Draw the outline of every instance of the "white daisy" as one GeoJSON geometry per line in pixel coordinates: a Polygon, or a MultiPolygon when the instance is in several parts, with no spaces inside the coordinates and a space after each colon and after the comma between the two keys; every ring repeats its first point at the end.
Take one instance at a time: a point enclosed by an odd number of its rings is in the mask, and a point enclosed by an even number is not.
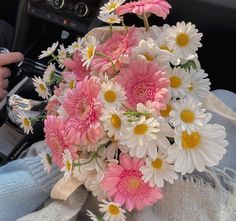
{"type": "Polygon", "coordinates": [[[185,22],[179,22],[174,26],[173,26],[166,30],[166,36],[167,44],[168,48],[174,51],[181,58],[185,59],[190,60],[197,56],[196,51],[203,45],[200,43],[202,36],[202,34],[197,32],[199,31],[195,28],[195,25],[193,25],[189,22],[190,23],[185,24],[185,22]]]}
{"type": "Polygon", "coordinates": [[[170,92],[173,98],[182,98],[186,96],[187,94],[190,83],[190,80],[189,73],[183,69],[179,67],[175,67],[173,70],[168,73],[170,82],[170,92]]]}
{"type": "Polygon", "coordinates": [[[173,109],[170,113],[171,119],[170,118],[170,122],[175,128],[179,128],[183,131],[187,131],[190,135],[191,132],[208,123],[210,120],[212,116],[210,113],[205,113],[206,111],[207,110],[202,108],[202,103],[190,96],[188,97],[180,100],[173,103],[173,109]]]}
{"type": "Polygon", "coordinates": [[[208,94],[210,90],[210,86],[211,84],[209,78],[207,78],[208,76],[209,75],[202,70],[203,69],[198,70],[191,68],[190,71],[189,76],[190,74],[190,85],[188,88],[188,93],[193,96],[197,98],[201,101],[204,101],[208,94]]]}
{"type": "Polygon", "coordinates": [[[62,69],[65,67],[63,63],[64,61],[67,57],[67,52],[64,46],[65,45],[61,45],[59,46],[60,48],[56,51],[58,51],[58,55],[57,58],[58,56],[59,67],[62,69]]]}
{"type": "Polygon", "coordinates": [[[87,209],[87,216],[93,221],[99,221],[99,220],[96,215],[91,212],[91,211],[87,209]]]}
{"type": "Polygon", "coordinates": [[[29,134],[29,133],[33,133],[33,129],[32,127],[31,120],[22,112],[21,112],[17,115],[18,119],[18,121],[21,125],[20,126],[22,129],[23,127],[24,133],[29,134]]]}
{"type": "Polygon", "coordinates": [[[155,60],[155,62],[157,62],[159,66],[165,69],[166,68],[170,67],[169,63],[170,61],[170,59],[166,52],[162,50],[158,47],[156,43],[152,38],[148,38],[147,40],[142,39],[139,43],[139,44],[134,50],[133,55],[133,59],[135,59],[138,57],[146,61],[150,62],[155,60]]]}
{"type": "Polygon", "coordinates": [[[120,108],[126,99],[126,95],[125,91],[120,84],[110,81],[109,82],[107,78],[106,82],[103,82],[101,86],[101,89],[99,97],[103,102],[106,108],[112,108],[110,107],[120,108]]]}
{"type": "Polygon", "coordinates": [[[124,136],[126,131],[125,129],[126,127],[126,123],[125,125],[126,120],[121,111],[117,110],[114,108],[110,108],[108,109],[104,109],[103,112],[102,117],[101,115],[100,120],[103,121],[104,129],[106,132],[107,130],[108,135],[111,139],[113,136],[115,140],[118,139],[118,140],[124,136]]]}
{"type": "Polygon", "coordinates": [[[64,150],[63,158],[63,162],[64,166],[61,168],[61,172],[64,172],[64,176],[67,180],[68,179],[71,177],[73,170],[73,163],[72,156],[69,150],[67,149],[64,150]]]}
{"type": "Polygon", "coordinates": [[[59,44],[59,42],[55,42],[51,47],[48,47],[46,51],[42,51],[38,58],[41,59],[49,56],[52,55],[58,46],[59,44]]]}
{"type": "Polygon", "coordinates": [[[164,181],[167,181],[172,184],[174,181],[174,180],[178,179],[178,176],[174,170],[174,166],[168,163],[166,160],[167,155],[163,153],[159,152],[158,151],[158,156],[155,160],[148,158],[146,160],[146,165],[140,168],[140,170],[142,173],[143,174],[142,179],[143,179],[145,183],[150,183],[148,184],[152,187],[156,186],[160,188],[162,188],[164,185],[164,181]]]}
{"type": "Polygon", "coordinates": [[[43,80],[45,83],[49,83],[54,79],[56,68],[55,69],[55,64],[52,63],[51,62],[45,71],[43,76],[43,80]]]}
{"type": "Polygon", "coordinates": [[[114,11],[126,1],[124,0],[109,0],[109,2],[108,2],[101,7],[100,9],[100,13],[110,13],[114,11]]]}
{"type": "Polygon", "coordinates": [[[106,14],[100,13],[98,17],[98,19],[106,23],[111,24],[118,24],[122,21],[121,20],[117,15],[113,13],[109,14],[106,14]]]}
{"type": "Polygon", "coordinates": [[[50,95],[49,90],[45,82],[39,77],[36,77],[36,75],[33,79],[33,84],[35,88],[35,90],[38,94],[38,95],[44,99],[48,99],[48,98],[50,95]]]}
{"type": "Polygon", "coordinates": [[[160,116],[164,118],[166,122],[169,122],[170,118],[170,112],[172,111],[173,107],[172,102],[168,102],[166,105],[166,108],[161,110],[160,111],[160,116]]]}
{"type": "Polygon", "coordinates": [[[153,105],[153,104],[150,100],[146,102],[146,105],[142,104],[143,103],[138,103],[137,106],[137,111],[141,113],[147,114],[155,118],[156,117],[157,117],[158,112],[156,110],[153,105]]]}
{"type": "Polygon", "coordinates": [[[205,166],[216,166],[223,157],[226,152],[225,148],[229,143],[225,140],[226,136],[225,128],[223,126],[216,124],[208,124],[203,126],[199,129],[194,131],[189,134],[185,131],[176,131],[175,142],[169,150],[167,159],[169,163],[174,163],[176,173],[177,172],[181,172],[183,175],[187,173],[192,173],[194,169],[196,169],[201,172],[205,170],[205,166]]]}
{"type": "Polygon", "coordinates": [[[72,71],[72,73],[68,72],[64,72],[63,75],[63,79],[65,82],[65,87],[68,88],[73,89],[75,88],[77,83],[76,76],[72,71]]]}
{"type": "Polygon", "coordinates": [[[104,200],[103,199],[103,204],[99,204],[100,209],[99,210],[100,212],[105,213],[103,217],[103,220],[106,221],[124,221],[126,220],[126,216],[124,215],[125,211],[126,210],[122,209],[120,205],[116,203],[112,202],[108,202],[104,200]]]}
{"type": "Polygon", "coordinates": [[[71,55],[80,50],[81,50],[84,40],[83,38],[78,38],[77,41],[74,42],[70,45],[69,45],[67,49],[66,48],[67,53],[71,55]]]}
{"type": "Polygon", "coordinates": [[[41,162],[42,162],[44,166],[44,170],[48,173],[52,172],[51,171],[52,164],[52,160],[49,154],[45,152],[42,153],[38,155],[41,157],[41,162]]]}
{"type": "Polygon", "coordinates": [[[97,41],[95,37],[90,35],[91,36],[88,36],[84,43],[84,47],[81,50],[82,56],[83,66],[89,67],[92,60],[95,54],[96,48],[99,43],[99,41],[97,41]]]}
{"type": "Polygon", "coordinates": [[[164,149],[169,147],[171,145],[166,137],[166,133],[170,132],[171,129],[169,125],[167,128],[167,124],[163,124],[159,122],[160,118],[154,119],[153,117],[146,119],[143,115],[138,122],[134,122],[130,123],[131,124],[127,126],[127,133],[120,142],[122,145],[126,145],[129,149],[129,154],[133,157],[142,158],[146,155],[155,159],[157,156],[157,147],[162,148],[164,149]]]}

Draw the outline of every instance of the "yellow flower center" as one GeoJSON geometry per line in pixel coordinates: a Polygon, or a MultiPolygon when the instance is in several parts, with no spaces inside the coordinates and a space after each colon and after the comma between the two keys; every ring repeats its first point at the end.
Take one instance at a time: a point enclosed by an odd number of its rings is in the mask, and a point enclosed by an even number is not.
{"type": "Polygon", "coordinates": [[[87,52],[87,58],[90,59],[93,57],[94,53],[94,46],[92,45],[88,47],[87,52]]]}
{"type": "Polygon", "coordinates": [[[109,19],[108,17],[108,22],[111,23],[112,23],[116,22],[116,18],[114,17],[110,17],[109,19]]]}
{"type": "Polygon", "coordinates": [[[115,128],[119,129],[121,126],[121,120],[119,116],[114,114],[112,114],[111,121],[112,124],[114,128],[115,128]]]}
{"type": "Polygon", "coordinates": [[[115,92],[111,90],[107,90],[109,91],[106,91],[104,95],[104,99],[108,102],[112,103],[116,101],[117,96],[115,92]]]}
{"type": "Polygon", "coordinates": [[[128,186],[130,190],[137,190],[140,186],[140,182],[136,177],[132,177],[130,178],[129,178],[128,182],[128,186]]]}
{"type": "Polygon", "coordinates": [[[66,165],[66,170],[69,171],[70,171],[71,167],[71,164],[69,160],[66,160],[66,164],[65,167],[66,165]]]}
{"type": "Polygon", "coordinates": [[[185,109],[181,112],[180,116],[182,121],[186,123],[192,123],[193,122],[195,118],[195,114],[191,111],[187,109],[185,109]]]}
{"type": "Polygon", "coordinates": [[[116,2],[111,2],[107,5],[109,6],[107,7],[109,12],[110,12],[114,11],[117,7],[118,6],[116,2]]]}
{"type": "Polygon", "coordinates": [[[112,204],[108,206],[108,210],[111,215],[115,216],[119,214],[120,214],[120,210],[119,207],[115,206],[117,205],[112,204]]]}
{"type": "Polygon", "coordinates": [[[75,88],[75,82],[76,81],[72,80],[69,82],[69,88],[71,89],[75,88]]]}
{"type": "Polygon", "coordinates": [[[145,124],[141,124],[137,125],[134,129],[134,134],[137,135],[142,135],[146,133],[148,129],[148,126],[145,124]]]}
{"type": "Polygon", "coordinates": [[[162,117],[168,117],[170,113],[170,112],[172,109],[171,105],[168,105],[167,103],[166,108],[167,109],[161,110],[160,109],[160,113],[162,117]]]}
{"type": "Polygon", "coordinates": [[[182,82],[182,80],[177,76],[171,76],[170,79],[170,87],[173,88],[179,88],[181,86],[182,82]]]}
{"type": "Polygon", "coordinates": [[[31,126],[30,125],[30,122],[28,118],[24,118],[23,120],[23,124],[27,127],[31,126]]]}
{"type": "Polygon", "coordinates": [[[193,88],[193,84],[191,83],[188,88],[189,92],[192,92],[193,88]]]}
{"type": "Polygon", "coordinates": [[[154,57],[146,52],[144,53],[143,54],[144,58],[145,57],[147,61],[153,61],[154,59],[154,57]]]}
{"type": "Polygon", "coordinates": [[[180,47],[184,47],[187,46],[190,40],[188,35],[184,33],[180,33],[176,38],[176,42],[180,47]]]}
{"type": "Polygon", "coordinates": [[[39,84],[39,87],[41,91],[46,91],[47,89],[44,84],[39,84]]]}
{"type": "Polygon", "coordinates": [[[165,50],[171,52],[173,52],[173,50],[170,50],[167,45],[162,45],[161,44],[160,49],[165,50]]]}
{"type": "Polygon", "coordinates": [[[198,147],[201,141],[201,137],[199,133],[197,132],[193,132],[190,134],[189,134],[185,131],[183,132],[182,133],[182,144],[183,148],[187,150],[194,149],[198,147]]]}
{"type": "Polygon", "coordinates": [[[152,167],[155,169],[161,169],[163,166],[163,160],[159,158],[158,158],[154,161],[152,161],[152,167]]]}

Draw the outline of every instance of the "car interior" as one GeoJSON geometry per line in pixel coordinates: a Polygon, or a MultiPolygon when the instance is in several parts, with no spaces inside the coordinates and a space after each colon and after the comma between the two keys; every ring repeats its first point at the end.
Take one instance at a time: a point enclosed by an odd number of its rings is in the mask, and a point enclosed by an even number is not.
{"type": "MultiPolygon", "coordinates": [[[[40,52],[50,46],[53,42],[58,41],[66,46],[72,43],[79,36],[83,36],[90,30],[96,27],[104,25],[97,17],[100,8],[107,0],[19,0],[18,2],[14,0],[0,0],[0,18],[6,21],[13,26],[15,31],[13,43],[9,51],[20,51],[25,55],[25,60],[14,69],[9,89],[11,94],[17,94],[25,98],[39,100],[36,93],[34,91],[31,78],[35,75],[42,75],[47,65],[48,59],[37,60],[40,52]]],[[[203,69],[208,73],[212,84],[210,89],[225,89],[236,93],[236,87],[234,81],[234,68],[236,45],[235,41],[236,37],[236,1],[230,0],[218,1],[220,0],[183,0],[179,1],[173,0],[168,0],[173,9],[165,21],[154,16],[150,18],[150,24],[161,25],[165,23],[172,25],[179,21],[192,22],[204,35],[202,41],[203,46],[199,51],[199,59],[203,69]]],[[[21,152],[31,144],[43,138],[43,133],[42,124],[35,124],[36,132],[34,135],[23,135],[22,131],[9,121],[7,114],[7,110],[6,103],[0,102],[0,126],[6,124],[11,127],[18,138],[11,145],[10,151],[5,153],[0,149],[0,165],[18,157],[21,152]]],[[[131,14],[125,17],[126,25],[136,24],[137,26],[142,25],[141,21],[131,14]]]]}

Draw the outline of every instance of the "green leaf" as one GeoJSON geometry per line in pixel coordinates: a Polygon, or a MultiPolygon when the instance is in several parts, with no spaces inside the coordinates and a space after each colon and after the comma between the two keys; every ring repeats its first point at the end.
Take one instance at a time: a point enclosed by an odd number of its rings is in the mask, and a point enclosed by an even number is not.
{"type": "Polygon", "coordinates": [[[195,62],[193,61],[195,60],[189,60],[188,62],[180,66],[185,69],[190,69],[192,66],[193,69],[197,69],[197,66],[195,62]]]}

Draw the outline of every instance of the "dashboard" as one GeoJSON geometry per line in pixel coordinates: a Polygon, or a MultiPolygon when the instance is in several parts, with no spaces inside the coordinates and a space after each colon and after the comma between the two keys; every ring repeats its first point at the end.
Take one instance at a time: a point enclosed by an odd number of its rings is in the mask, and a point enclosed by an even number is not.
{"type": "Polygon", "coordinates": [[[48,21],[75,31],[84,34],[88,31],[88,28],[91,23],[97,16],[97,9],[99,8],[100,2],[99,0],[30,0],[28,7],[28,14],[35,17],[48,21]]]}

